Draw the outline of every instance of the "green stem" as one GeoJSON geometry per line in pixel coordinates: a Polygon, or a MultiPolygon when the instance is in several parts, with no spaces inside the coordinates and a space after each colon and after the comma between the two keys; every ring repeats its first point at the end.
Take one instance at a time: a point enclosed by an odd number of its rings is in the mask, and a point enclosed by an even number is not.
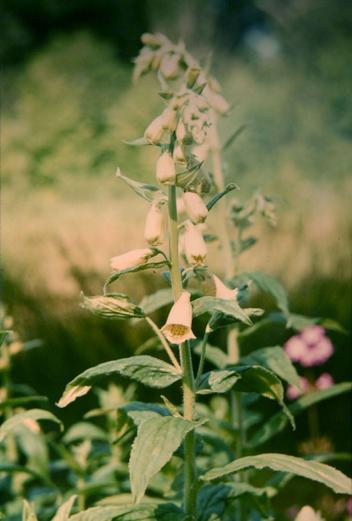
{"type": "Polygon", "coordinates": [[[206,347],[208,339],[209,333],[206,328],[202,343],[201,350],[200,360],[197,372],[196,379],[196,386],[198,383],[200,378],[203,373],[204,365],[205,361],[206,347]]]}
{"type": "MultiPolygon", "coordinates": [[[[176,186],[169,186],[169,193],[168,203],[169,211],[169,257],[171,262],[171,266],[170,270],[174,301],[178,299],[182,292],[182,281],[179,266],[178,237],[178,227],[176,201],[176,186]]],[[[184,497],[183,499],[185,512],[190,515],[190,519],[194,519],[196,514],[196,476],[195,453],[195,436],[193,430],[186,435],[184,443],[184,457],[185,461],[184,474],[184,497]]],[[[183,371],[183,414],[185,419],[192,421],[195,401],[195,386],[190,347],[188,343],[183,343],[180,347],[180,358],[183,371]]]]}
{"type": "Polygon", "coordinates": [[[158,327],[151,318],[147,316],[145,319],[150,326],[158,337],[167,353],[172,363],[177,370],[177,371],[182,372],[182,369],[175,356],[170,346],[162,333],[158,327]]]}

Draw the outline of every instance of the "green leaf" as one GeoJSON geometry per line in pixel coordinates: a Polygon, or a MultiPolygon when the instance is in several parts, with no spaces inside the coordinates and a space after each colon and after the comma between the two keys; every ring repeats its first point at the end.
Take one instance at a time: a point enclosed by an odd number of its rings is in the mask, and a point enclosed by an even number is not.
{"type": "Polygon", "coordinates": [[[23,521],[38,521],[37,517],[32,508],[30,504],[27,500],[23,500],[22,520],[23,521]]]}
{"type": "Polygon", "coordinates": [[[240,190],[239,186],[235,183],[231,183],[227,185],[223,191],[218,193],[209,201],[208,202],[206,206],[209,212],[217,202],[225,195],[234,190],[240,190]]]}
{"type": "Polygon", "coordinates": [[[2,409],[6,408],[10,406],[12,407],[16,407],[28,404],[29,403],[37,402],[42,403],[47,403],[49,399],[45,396],[38,395],[34,395],[32,396],[18,397],[10,398],[1,402],[0,405],[0,409],[2,409]]]}
{"type": "Polygon", "coordinates": [[[199,381],[197,388],[197,394],[203,394],[224,393],[228,392],[241,377],[236,371],[230,370],[214,370],[209,372],[202,375],[199,381]]]}
{"type": "Polygon", "coordinates": [[[145,504],[112,506],[93,507],[87,510],[70,517],[68,521],[187,521],[187,517],[181,509],[172,503],[158,503],[154,504],[146,503],[145,504]]]}
{"type": "Polygon", "coordinates": [[[171,288],[166,288],[157,291],[150,295],[145,296],[141,301],[139,305],[144,311],[147,315],[169,304],[173,303],[173,296],[171,288]]]}
{"type": "Polygon", "coordinates": [[[197,497],[197,503],[198,521],[209,521],[212,515],[223,516],[227,502],[230,489],[227,485],[221,485],[206,485],[201,488],[197,497]]]}
{"type": "Polygon", "coordinates": [[[248,314],[239,305],[235,300],[228,300],[207,296],[201,297],[192,301],[193,312],[193,316],[196,317],[206,313],[212,314],[216,311],[230,316],[247,324],[252,326],[252,322],[248,314]]]}
{"type": "Polygon", "coordinates": [[[91,423],[87,422],[78,422],[73,425],[68,429],[63,438],[63,441],[68,444],[87,439],[92,440],[107,440],[107,435],[102,429],[91,423]]]}
{"type": "Polygon", "coordinates": [[[250,355],[241,358],[241,364],[248,365],[256,364],[264,366],[272,371],[282,379],[294,386],[300,388],[300,378],[294,366],[282,347],[278,346],[273,347],[267,347],[254,351],[250,355]]]}
{"type": "Polygon", "coordinates": [[[243,276],[247,277],[254,282],[257,287],[263,292],[271,294],[273,298],[274,298],[279,309],[283,312],[286,317],[289,315],[289,308],[287,294],[285,289],[282,285],[277,279],[270,275],[262,272],[253,272],[251,273],[247,273],[241,274],[241,278],[243,276]]]}
{"type": "Polygon", "coordinates": [[[247,127],[247,125],[243,124],[234,131],[229,137],[225,143],[222,147],[223,152],[224,151],[231,146],[234,142],[243,132],[247,127]]]}
{"type": "Polygon", "coordinates": [[[325,464],[314,461],[307,461],[301,458],[296,457],[283,454],[269,453],[253,456],[249,456],[238,459],[228,464],[221,468],[216,468],[211,470],[200,478],[206,481],[220,478],[247,468],[254,467],[258,469],[262,469],[266,467],[276,471],[286,472],[322,483],[333,490],[337,493],[346,494],[350,494],[351,490],[351,480],[341,472],[334,468],[325,464]]]}
{"type": "Polygon", "coordinates": [[[36,420],[34,421],[42,420],[46,420],[54,422],[60,425],[60,428],[62,428],[62,423],[58,418],[48,411],[39,409],[30,409],[30,410],[17,414],[11,417],[3,423],[0,427],[0,442],[15,428],[20,425],[24,424],[29,420],[36,420]]]}
{"type": "MultiPolygon", "coordinates": [[[[287,408],[293,416],[297,416],[309,407],[323,400],[331,398],[338,395],[352,390],[352,383],[348,382],[336,384],[327,389],[314,391],[309,393],[295,401],[295,402],[287,408]]],[[[249,446],[257,446],[267,441],[274,436],[282,431],[287,425],[288,421],[286,417],[280,413],[277,413],[259,427],[254,435],[249,442],[249,446]]]]}
{"type": "Polygon", "coordinates": [[[7,337],[11,332],[11,330],[0,330],[0,347],[3,344],[7,337]]]}
{"type": "Polygon", "coordinates": [[[138,428],[137,435],[134,441],[130,457],[129,465],[131,486],[132,494],[136,502],[140,501],[144,494],[150,479],[154,475],[169,461],[173,454],[180,445],[188,432],[195,428],[195,423],[186,420],[169,416],[169,417],[152,418],[141,423],[138,428]]]}
{"type": "Polygon", "coordinates": [[[284,391],[283,386],[279,378],[271,371],[259,365],[243,366],[240,363],[233,366],[227,366],[227,368],[235,370],[242,377],[234,384],[234,390],[241,392],[253,392],[277,401],[287,416],[293,428],[295,428],[294,419],[288,408],[284,402],[284,391]]]}
{"type": "Polygon", "coordinates": [[[79,397],[87,394],[90,390],[93,384],[107,377],[114,375],[121,375],[130,378],[150,387],[159,388],[165,388],[179,380],[182,376],[172,365],[148,355],[141,355],[107,362],[100,364],[85,371],[73,379],[66,387],[64,392],[57,405],[60,407],[64,407],[79,397]]]}
{"type": "Polygon", "coordinates": [[[0,461],[0,472],[9,473],[24,473],[29,474],[37,478],[42,479],[42,476],[38,475],[38,473],[33,469],[27,466],[18,465],[10,463],[1,463],[0,461]]]}
{"type": "Polygon", "coordinates": [[[131,418],[135,425],[139,426],[143,421],[153,418],[163,416],[170,416],[169,412],[166,407],[159,404],[152,403],[148,403],[133,401],[126,404],[119,408],[119,410],[122,410],[131,418]]]}
{"type": "Polygon", "coordinates": [[[142,183],[131,179],[121,174],[120,168],[116,171],[116,176],[127,184],[134,192],[147,201],[152,202],[155,198],[168,199],[165,193],[160,190],[158,186],[150,184],[142,183]]]}
{"type": "Polygon", "coordinates": [[[72,509],[73,505],[76,500],[78,496],[77,495],[73,495],[61,505],[53,519],[50,521],[68,521],[69,519],[70,513],[72,509]]]}

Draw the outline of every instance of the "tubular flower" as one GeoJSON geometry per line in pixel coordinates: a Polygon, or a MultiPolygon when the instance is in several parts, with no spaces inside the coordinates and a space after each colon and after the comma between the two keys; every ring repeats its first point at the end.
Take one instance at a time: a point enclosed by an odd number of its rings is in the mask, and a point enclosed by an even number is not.
{"type": "Polygon", "coordinates": [[[194,224],[203,223],[206,219],[208,214],[208,210],[201,197],[197,193],[193,192],[183,192],[183,198],[185,205],[186,211],[189,217],[194,224]]]}
{"type": "Polygon", "coordinates": [[[170,154],[166,151],[161,154],[162,155],[158,158],[156,166],[156,177],[158,181],[163,184],[174,184],[176,179],[176,170],[174,161],[170,154]]]}
{"type": "Polygon", "coordinates": [[[191,222],[187,222],[186,226],[186,230],[184,234],[184,251],[187,261],[192,265],[199,265],[204,264],[207,254],[207,248],[201,231],[194,225],[191,222]]]}
{"type": "Polygon", "coordinates": [[[172,109],[172,108],[166,107],[161,115],[161,117],[163,121],[163,128],[168,130],[171,132],[175,131],[177,120],[177,111],[172,109]]]}
{"type": "Polygon", "coordinates": [[[185,125],[184,125],[183,121],[179,121],[176,128],[176,136],[178,141],[182,143],[186,138],[187,137],[187,133],[185,125]]]}
{"type": "Polygon", "coordinates": [[[144,133],[144,137],[148,143],[155,144],[159,144],[162,138],[162,137],[164,130],[164,120],[162,115],[156,117],[149,125],[145,131],[144,133]]]}
{"type": "Polygon", "coordinates": [[[144,235],[146,242],[152,246],[157,246],[162,244],[164,235],[164,215],[162,209],[162,203],[154,201],[151,206],[147,215],[145,224],[144,235]]]}
{"type": "Polygon", "coordinates": [[[116,271],[119,271],[135,267],[139,265],[144,263],[152,257],[157,253],[150,248],[145,248],[143,249],[138,249],[132,250],[121,255],[113,257],[110,262],[111,268],[116,271]]]}
{"type": "Polygon", "coordinates": [[[186,159],[183,148],[182,147],[180,144],[177,144],[174,149],[173,156],[174,161],[177,163],[184,164],[186,164],[186,159]]]}
{"type": "Polygon", "coordinates": [[[216,297],[219,298],[226,300],[237,300],[238,291],[240,291],[236,288],[237,289],[232,289],[228,288],[214,273],[213,278],[215,285],[216,297]]]}
{"type": "Polygon", "coordinates": [[[192,321],[192,306],[190,300],[190,295],[187,291],[183,291],[179,298],[174,304],[171,309],[166,322],[161,330],[170,343],[175,344],[180,344],[188,340],[196,338],[191,329],[192,321]]]}

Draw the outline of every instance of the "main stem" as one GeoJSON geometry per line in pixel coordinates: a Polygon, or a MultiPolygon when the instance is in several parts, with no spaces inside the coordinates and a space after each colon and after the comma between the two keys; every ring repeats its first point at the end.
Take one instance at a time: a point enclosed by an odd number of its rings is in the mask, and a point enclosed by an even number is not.
{"type": "MultiPolygon", "coordinates": [[[[171,271],[170,269],[174,301],[178,299],[182,292],[182,282],[179,263],[177,218],[176,195],[176,186],[169,186],[169,193],[168,205],[169,213],[169,252],[171,264],[171,271]]],[[[195,518],[196,500],[196,476],[195,453],[195,439],[194,432],[190,431],[186,436],[184,443],[184,458],[185,462],[184,473],[184,508],[186,513],[190,515],[192,519],[195,518]]],[[[195,385],[190,347],[188,343],[184,343],[180,345],[180,358],[183,371],[183,414],[185,419],[192,421],[195,401],[195,385]]]]}

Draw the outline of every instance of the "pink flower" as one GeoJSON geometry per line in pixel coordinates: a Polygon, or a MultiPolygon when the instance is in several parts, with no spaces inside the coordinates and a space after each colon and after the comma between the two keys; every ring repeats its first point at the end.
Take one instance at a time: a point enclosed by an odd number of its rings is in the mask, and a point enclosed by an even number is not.
{"type": "Polygon", "coordinates": [[[322,373],[316,381],[315,383],[315,387],[320,390],[326,389],[334,385],[334,381],[332,377],[329,373],[322,373]]]}
{"type": "Polygon", "coordinates": [[[292,385],[288,386],[286,394],[288,399],[293,400],[297,399],[298,397],[307,392],[308,392],[310,385],[308,380],[304,377],[300,377],[300,383],[301,389],[298,388],[292,385]]]}
{"type": "Polygon", "coordinates": [[[291,360],[298,362],[305,367],[309,367],[322,364],[333,354],[334,348],[329,338],[325,336],[324,328],[314,325],[306,328],[298,335],[291,337],[285,344],[284,349],[291,360]]]}

